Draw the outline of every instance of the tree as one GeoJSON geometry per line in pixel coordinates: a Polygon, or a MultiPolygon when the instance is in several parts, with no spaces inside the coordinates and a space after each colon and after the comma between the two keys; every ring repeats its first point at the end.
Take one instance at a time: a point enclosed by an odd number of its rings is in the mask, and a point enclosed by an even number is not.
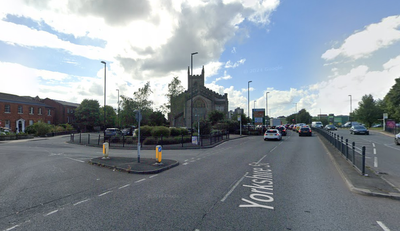
{"type": "Polygon", "coordinates": [[[225,119],[223,118],[225,117],[223,112],[218,111],[214,110],[215,111],[211,111],[208,115],[208,119],[211,123],[213,125],[225,119]]]}
{"type": "Polygon", "coordinates": [[[160,111],[154,111],[150,114],[149,121],[149,125],[152,126],[161,126],[166,124],[166,120],[162,112],[160,111]]]}
{"type": "Polygon", "coordinates": [[[355,110],[354,111],[354,115],[356,119],[370,127],[372,126],[372,124],[378,121],[378,119],[382,117],[382,111],[378,106],[376,102],[371,94],[367,95],[364,95],[359,103],[359,107],[355,110]]]}
{"type": "Polygon", "coordinates": [[[77,125],[81,128],[84,128],[84,130],[88,129],[92,130],[94,126],[96,126],[100,125],[100,118],[99,101],[95,100],[84,99],[79,106],[75,111],[75,117],[77,125]]]}
{"type": "Polygon", "coordinates": [[[298,113],[295,118],[297,118],[297,122],[295,123],[303,123],[310,124],[312,120],[312,117],[305,109],[301,109],[298,113]]]}
{"type": "MultiPolygon", "coordinates": [[[[116,127],[117,123],[117,115],[113,108],[114,107],[108,106],[106,104],[106,112],[105,127],[116,127]]],[[[101,107],[100,110],[100,116],[99,120],[101,121],[102,126],[104,126],[104,120],[103,122],[104,114],[104,107],[101,107]]]]}
{"type": "Polygon", "coordinates": [[[400,78],[398,78],[394,80],[396,82],[389,91],[384,98],[384,108],[385,112],[387,112],[390,119],[393,119],[400,122],[400,78]]]}
{"type": "Polygon", "coordinates": [[[171,109],[171,102],[172,98],[177,96],[184,92],[185,89],[184,88],[181,84],[181,82],[178,77],[174,77],[172,81],[168,85],[168,92],[166,95],[168,98],[168,103],[164,104],[165,109],[168,111],[172,110],[171,109]]]}

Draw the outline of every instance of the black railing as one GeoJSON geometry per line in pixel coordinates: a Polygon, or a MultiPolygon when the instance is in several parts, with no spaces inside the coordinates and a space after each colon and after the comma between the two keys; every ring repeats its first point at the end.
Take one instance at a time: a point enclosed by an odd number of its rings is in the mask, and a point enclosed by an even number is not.
{"type": "MultiPolygon", "coordinates": [[[[210,135],[202,135],[195,145],[192,141],[192,137],[189,135],[185,135],[170,137],[158,136],[156,137],[152,136],[141,136],[140,139],[141,149],[154,149],[158,145],[162,145],[164,150],[165,149],[192,148],[198,148],[209,147],[229,139],[229,133],[228,132],[224,133],[218,133],[210,135]]],[[[138,141],[137,137],[127,136],[107,136],[104,138],[103,134],[97,133],[76,133],[70,135],[70,142],[84,145],[97,146],[102,146],[104,142],[108,142],[110,148],[118,148],[137,149],[138,141]]]]}
{"type": "Polygon", "coordinates": [[[366,150],[365,146],[360,147],[362,148],[356,146],[355,141],[350,144],[348,139],[344,140],[343,136],[340,136],[336,133],[319,128],[313,128],[313,130],[317,132],[328,141],[341,152],[344,157],[363,175],[365,175],[365,156],[366,150]]]}

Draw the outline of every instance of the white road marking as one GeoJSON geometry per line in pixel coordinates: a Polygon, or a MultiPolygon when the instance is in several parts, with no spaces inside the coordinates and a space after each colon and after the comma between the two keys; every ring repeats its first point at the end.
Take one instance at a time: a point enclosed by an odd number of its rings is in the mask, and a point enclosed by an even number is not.
{"type": "Polygon", "coordinates": [[[230,190],[221,200],[221,202],[224,202],[227,198],[234,190],[247,175],[248,173],[247,171],[246,173],[240,180],[235,183],[235,184],[230,190]]]}
{"type": "Polygon", "coordinates": [[[377,221],[378,225],[385,231],[390,231],[390,230],[383,222],[379,221],[377,221]]]}
{"type": "Polygon", "coordinates": [[[59,211],[60,210],[55,210],[53,211],[52,211],[48,213],[45,215],[43,216],[48,216],[53,214],[59,211]]]}
{"type": "Polygon", "coordinates": [[[98,195],[99,197],[103,196],[112,192],[111,190],[109,191],[108,191],[98,195]]]}
{"type": "Polygon", "coordinates": [[[89,201],[91,199],[85,199],[87,200],[83,200],[78,202],[72,205],[75,206],[85,202],[89,201]]]}
{"type": "Polygon", "coordinates": [[[4,231],[9,231],[14,229],[18,227],[19,227],[19,225],[15,225],[15,226],[9,228],[4,231]]]}
{"type": "Polygon", "coordinates": [[[65,157],[65,158],[79,162],[83,163],[86,162],[81,160],[68,157],[65,157]]]}
{"type": "Polygon", "coordinates": [[[158,174],[154,175],[153,175],[148,178],[152,178],[158,176],[158,174]]]}
{"type": "Polygon", "coordinates": [[[374,167],[377,168],[378,166],[378,158],[376,157],[374,157],[374,167]]]}
{"type": "Polygon", "coordinates": [[[134,182],[137,183],[147,180],[145,179],[142,179],[140,180],[134,182]]]}
{"type": "Polygon", "coordinates": [[[189,163],[186,162],[181,165],[187,165],[189,163]]]}
{"type": "Polygon", "coordinates": [[[117,189],[122,189],[130,186],[130,184],[126,184],[126,185],[120,187],[117,189]]]}
{"type": "Polygon", "coordinates": [[[257,163],[256,161],[257,166],[267,155],[264,155],[257,163]]]}

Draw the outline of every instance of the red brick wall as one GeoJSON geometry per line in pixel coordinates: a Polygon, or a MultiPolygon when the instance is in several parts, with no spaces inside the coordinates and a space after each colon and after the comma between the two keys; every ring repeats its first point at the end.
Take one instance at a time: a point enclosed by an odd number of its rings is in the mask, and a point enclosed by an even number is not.
{"type": "Polygon", "coordinates": [[[29,124],[30,119],[35,123],[41,121],[47,123],[49,120],[51,124],[54,124],[54,114],[55,112],[53,108],[42,106],[33,105],[18,103],[14,103],[0,102],[0,115],[1,127],[5,127],[6,120],[10,120],[10,127],[12,131],[16,131],[16,121],[20,119],[25,119],[25,130],[29,124]],[[5,113],[5,105],[10,105],[10,113],[5,113]],[[24,112],[20,114],[18,112],[18,106],[22,106],[24,112]],[[34,110],[34,114],[30,114],[30,109],[32,106],[34,110]],[[42,115],[38,115],[39,109],[42,108],[42,115]],[[48,117],[48,109],[52,110],[51,111],[51,115],[48,117]]]}

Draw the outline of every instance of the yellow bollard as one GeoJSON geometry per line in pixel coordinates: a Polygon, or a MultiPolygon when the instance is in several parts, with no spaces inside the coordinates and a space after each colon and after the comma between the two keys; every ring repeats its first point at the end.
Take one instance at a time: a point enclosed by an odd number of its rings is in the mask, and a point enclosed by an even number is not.
{"type": "Polygon", "coordinates": [[[162,147],[161,145],[157,145],[156,148],[156,160],[159,164],[161,162],[162,158],[162,147]]]}
{"type": "Polygon", "coordinates": [[[110,143],[106,142],[104,143],[103,144],[103,155],[102,159],[109,159],[108,154],[109,156],[109,144],[110,143]]]}

